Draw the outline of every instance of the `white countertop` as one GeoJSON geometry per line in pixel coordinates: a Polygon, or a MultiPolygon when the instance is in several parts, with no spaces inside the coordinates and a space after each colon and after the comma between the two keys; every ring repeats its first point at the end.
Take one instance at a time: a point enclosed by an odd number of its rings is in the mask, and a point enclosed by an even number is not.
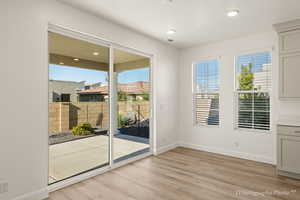
{"type": "Polygon", "coordinates": [[[279,117],[277,121],[277,125],[295,126],[300,126],[300,115],[283,115],[279,116],[279,117]]]}

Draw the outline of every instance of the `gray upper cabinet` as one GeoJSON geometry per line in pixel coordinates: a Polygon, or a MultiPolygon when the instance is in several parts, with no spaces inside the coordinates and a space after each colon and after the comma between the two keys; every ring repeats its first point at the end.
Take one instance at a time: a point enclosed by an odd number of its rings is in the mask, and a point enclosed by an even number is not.
{"type": "Polygon", "coordinates": [[[280,90],[281,88],[280,94],[280,98],[295,99],[299,98],[300,100],[300,87],[299,89],[300,83],[300,52],[298,53],[288,54],[284,55],[280,55],[280,67],[279,71],[280,75],[280,90]]]}
{"type": "Polygon", "coordinates": [[[300,28],[299,30],[295,29],[297,30],[293,30],[285,32],[279,33],[280,49],[280,53],[289,53],[297,51],[300,51],[300,28]]]}
{"type": "Polygon", "coordinates": [[[283,100],[300,100],[300,88],[299,90],[300,82],[300,19],[274,25],[275,28],[279,35],[279,94],[279,98],[283,100]]]}

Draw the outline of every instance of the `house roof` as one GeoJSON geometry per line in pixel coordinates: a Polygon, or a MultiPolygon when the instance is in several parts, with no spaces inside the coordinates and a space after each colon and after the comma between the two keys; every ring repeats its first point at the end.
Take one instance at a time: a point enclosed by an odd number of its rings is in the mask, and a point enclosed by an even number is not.
{"type": "MultiPolygon", "coordinates": [[[[150,88],[150,84],[149,82],[141,81],[137,81],[139,82],[125,83],[119,83],[118,86],[118,91],[124,92],[128,94],[138,94],[149,93],[150,88]]],[[[100,87],[83,90],[79,91],[78,94],[108,94],[108,90],[109,90],[108,86],[100,86],[100,87]]]]}

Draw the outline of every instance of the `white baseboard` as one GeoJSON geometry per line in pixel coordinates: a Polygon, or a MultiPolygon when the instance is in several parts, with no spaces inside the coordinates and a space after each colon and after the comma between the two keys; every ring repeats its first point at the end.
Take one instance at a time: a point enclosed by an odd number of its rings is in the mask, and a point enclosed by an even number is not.
{"type": "Polygon", "coordinates": [[[17,197],[12,200],[41,200],[45,199],[49,197],[49,193],[47,188],[45,188],[40,190],[39,190],[25,194],[17,197]]]}
{"type": "Polygon", "coordinates": [[[244,152],[232,151],[220,148],[210,147],[201,145],[197,145],[188,143],[181,142],[178,146],[204,151],[214,153],[240,158],[255,161],[270,164],[275,165],[276,163],[277,162],[273,159],[274,158],[257,155],[246,153],[244,152]]]}
{"type": "Polygon", "coordinates": [[[154,155],[158,155],[162,153],[166,152],[175,148],[179,146],[178,145],[176,142],[175,144],[167,145],[159,148],[155,151],[154,155]]]}

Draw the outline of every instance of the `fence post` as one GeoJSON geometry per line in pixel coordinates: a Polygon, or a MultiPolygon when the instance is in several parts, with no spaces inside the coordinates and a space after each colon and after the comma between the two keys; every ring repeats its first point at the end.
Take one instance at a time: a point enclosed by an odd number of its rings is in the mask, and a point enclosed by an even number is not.
{"type": "Polygon", "coordinates": [[[89,118],[89,117],[88,114],[89,116],[88,111],[89,111],[88,108],[88,104],[86,104],[86,122],[88,122],[89,118]]]}
{"type": "Polygon", "coordinates": [[[69,103],[67,103],[61,102],[60,105],[60,132],[68,131],[69,129],[69,105],[70,107],[69,103]]]}
{"type": "MultiPolygon", "coordinates": [[[[140,105],[138,103],[138,122],[141,122],[140,121],[140,105]]],[[[138,123],[139,125],[138,126],[141,124],[139,123],[138,123]]]]}

